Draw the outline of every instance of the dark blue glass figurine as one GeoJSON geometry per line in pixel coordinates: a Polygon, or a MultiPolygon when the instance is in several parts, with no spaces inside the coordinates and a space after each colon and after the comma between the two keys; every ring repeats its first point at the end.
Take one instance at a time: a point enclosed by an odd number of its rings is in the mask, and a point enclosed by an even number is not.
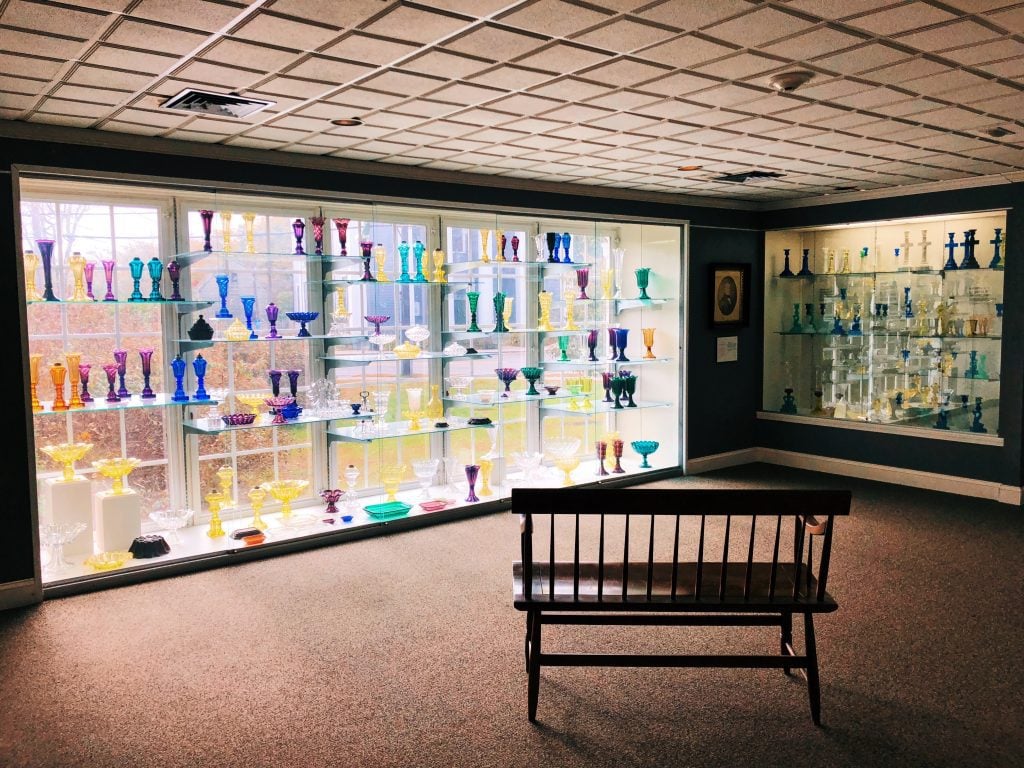
{"type": "Polygon", "coordinates": [[[215,280],[217,285],[221,303],[221,306],[214,317],[221,318],[232,318],[233,316],[227,308],[227,300],[229,281],[229,276],[225,274],[220,274],[215,276],[215,280]]]}
{"type": "MultiPolygon", "coordinates": [[[[571,237],[570,233],[566,232],[561,235],[561,242],[563,250],[563,254],[562,263],[572,263],[570,256],[571,237]]],[[[557,254],[556,256],[556,262],[557,260],[557,254]]]]}
{"type": "Polygon", "coordinates": [[[551,263],[559,261],[557,254],[561,239],[561,237],[558,233],[548,232],[546,235],[546,241],[548,250],[547,261],[551,263]]]}
{"type": "Polygon", "coordinates": [[[784,249],[784,268],[778,277],[785,278],[794,277],[794,273],[791,271],[790,264],[790,249],[784,249]]]}
{"type": "Polygon", "coordinates": [[[995,238],[989,241],[994,247],[994,255],[989,265],[989,269],[1003,269],[1003,266],[1000,251],[1003,240],[1001,233],[1003,229],[999,228],[995,228],[995,238]]]}
{"type": "Polygon", "coordinates": [[[976,259],[975,254],[975,246],[980,243],[975,237],[976,229],[971,229],[964,232],[964,241],[962,244],[964,251],[964,258],[960,265],[959,269],[979,269],[980,265],[976,259]]]}
{"type": "Polygon", "coordinates": [[[197,388],[194,400],[207,400],[211,399],[204,386],[204,380],[207,369],[207,361],[203,358],[201,354],[197,354],[192,364],[197,380],[197,388]]]}
{"type": "Polygon", "coordinates": [[[832,335],[845,336],[848,334],[842,325],[839,313],[835,313],[833,317],[833,326],[831,331],[832,335]]]}
{"type": "Polygon", "coordinates": [[[804,248],[802,256],[802,265],[800,270],[796,275],[801,277],[808,276],[812,276],[813,274],[809,267],[809,249],[804,248]]]}
{"type": "Polygon", "coordinates": [[[958,268],[955,258],[955,250],[959,247],[955,240],[956,236],[955,233],[948,233],[948,241],[945,245],[944,248],[948,250],[948,256],[943,268],[945,270],[957,270],[958,268]]]}
{"type": "Polygon", "coordinates": [[[133,290],[128,300],[131,302],[140,302],[145,300],[140,288],[140,282],[146,265],[136,256],[130,261],[129,266],[131,276],[133,280],[133,290]]]}
{"type": "Polygon", "coordinates": [[[970,431],[978,433],[987,433],[987,429],[982,422],[982,397],[975,397],[975,407],[973,410],[973,421],[970,427],[970,431]]]}
{"type": "Polygon", "coordinates": [[[148,270],[152,283],[151,291],[148,297],[149,301],[163,301],[165,300],[160,291],[160,282],[163,271],[163,264],[156,256],[150,259],[147,265],[148,270]]]}
{"type": "Polygon", "coordinates": [[[784,393],[783,403],[780,409],[780,413],[793,414],[797,414],[797,409],[794,396],[793,395],[793,389],[788,387],[784,389],[785,395],[784,393]]]}
{"type": "Polygon", "coordinates": [[[189,401],[189,398],[183,387],[183,380],[186,369],[186,364],[179,354],[172,360],[170,364],[176,383],[176,388],[172,396],[172,401],[179,402],[189,401]]]}
{"type": "Polygon", "coordinates": [[[978,378],[979,368],[978,369],[977,351],[973,350],[969,352],[970,358],[969,366],[967,370],[964,374],[965,378],[969,378],[971,379],[978,378]]]}

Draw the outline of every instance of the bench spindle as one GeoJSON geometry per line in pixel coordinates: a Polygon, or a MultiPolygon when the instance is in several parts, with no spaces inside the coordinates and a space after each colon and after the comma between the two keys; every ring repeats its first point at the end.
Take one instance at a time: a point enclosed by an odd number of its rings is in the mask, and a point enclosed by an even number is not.
{"type": "Polygon", "coordinates": [[[819,573],[816,597],[816,600],[820,602],[825,599],[826,592],[826,588],[832,539],[833,525],[833,516],[829,515],[826,520],[826,524],[822,547],[822,554],[819,566],[819,573]]]}
{"type": "Polygon", "coordinates": [[[796,543],[794,549],[794,569],[792,599],[796,600],[799,596],[800,580],[802,572],[803,562],[803,549],[806,520],[801,516],[795,517],[795,531],[796,543]]]}
{"type": "Polygon", "coordinates": [[[648,553],[647,584],[647,588],[646,595],[648,600],[652,598],[654,558],[655,515],[650,515],[650,531],[648,553]]]}
{"type": "Polygon", "coordinates": [[[724,600],[726,587],[729,559],[729,546],[732,515],[726,515],[726,521],[723,545],[723,552],[721,564],[719,595],[719,601],[724,600]]]}
{"type": "Polygon", "coordinates": [[[782,515],[777,515],[777,523],[775,531],[768,595],[769,601],[774,601],[775,597],[775,591],[777,579],[779,550],[782,521],[782,515]]]}
{"type": "Polygon", "coordinates": [[[555,513],[551,513],[550,518],[551,520],[549,542],[549,599],[554,601],[555,595],[555,524],[556,520],[555,513]]]}
{"type": "Polygon", "coordinates": [[[679,544],[680,522],[680,515],[676,514],[675,519],[674,537],[673,548],[672,573],[671,578],[671,596],[674,601],[677,595],[678,577],[678,560],[679,544]]]}
{"type": "Polygon", "coordinates": [[[702,598],[703,566],[703,559],[705,536],[705,526],[706,518],[702,514],[701,519],[697,556],[698,558],[695,579],[695,599],[699,602],[702,598]]]}
{"type": "Polygon", "coordinates": [[[622,582],[621,594],[624,600],[628,599],[628,594],[627,590],[629,570],[629,542],[630,520],[630,515],[628,512],[625,516],[624,545],[622,582]]]}
{"type": "Polygon", "coordinates": [[[750,532],[744,584],[744,591],[743,595],[745,600],[749,600],[750,595],[752,572],[752,567],[755,538],[755,532],[757,516],[752,514],[751,521],[750,532]]]}
{"type": "Polygon", "coordinates": [[[574,599],[579,600],[580,565],[579,551],[580,531],[580,516],[577,512],[575,516],[574,549],[573,576],[574,578],[574,599]]]}
{"type": "Polygon", "coordinates": [[[599,550],[598,555],[598,577],[597,592],[599,601],[603,600],[604,568],[605,532],[605,514],[601,512],[600,517],[599,550]]]}

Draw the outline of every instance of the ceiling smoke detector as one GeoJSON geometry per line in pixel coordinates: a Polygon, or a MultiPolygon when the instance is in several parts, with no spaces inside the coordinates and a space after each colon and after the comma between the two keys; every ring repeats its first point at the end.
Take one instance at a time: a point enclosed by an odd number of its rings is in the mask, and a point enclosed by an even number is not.
{"type": "Polygon", "coordinates": [[[795,91],[813,78],[814,73],[803,70],[796,70],[773,75],[769,81],[769,86],[773,89],[779,92],[788,93],[795,91]]]}
{"type": "Polygon", "coordinates": [[[165,101],[159,106],[163,109],[176,110],[222,117],[242,118],[273,105],[276,102],[241,97],[234,94],[226,94],[202,91],[190,88],[183,91],[165,101]]]}

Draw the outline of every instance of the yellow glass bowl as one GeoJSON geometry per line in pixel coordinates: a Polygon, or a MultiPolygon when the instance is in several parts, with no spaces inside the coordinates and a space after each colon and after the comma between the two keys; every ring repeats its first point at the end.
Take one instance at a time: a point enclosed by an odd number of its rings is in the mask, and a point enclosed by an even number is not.
{"type": "Polygon", "coordinates": [[[393,348],[394,354],[400,359],[411,359],[419,356],[422,351],[419,346],[406,342],[393,348]]]}
{"type": "Polygon", "coordinates": [[[128,551],[109,551],[90,556],[84,562],[84,564],[98,571],[107,571],[116,569],[125,565],[129,560],[133,559],[132,553],[128,551]]]}

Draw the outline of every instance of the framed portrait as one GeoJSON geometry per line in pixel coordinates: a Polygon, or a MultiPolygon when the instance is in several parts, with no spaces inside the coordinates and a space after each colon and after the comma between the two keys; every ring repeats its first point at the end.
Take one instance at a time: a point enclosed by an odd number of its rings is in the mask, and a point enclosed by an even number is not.
{"type": "Polygon", "coordinates": [[[712,327],[740,327],[749,325],[750,295],[750,282],[751,266],[747,264],[720,264],[710,264],[710,323],[712,327]]]}

